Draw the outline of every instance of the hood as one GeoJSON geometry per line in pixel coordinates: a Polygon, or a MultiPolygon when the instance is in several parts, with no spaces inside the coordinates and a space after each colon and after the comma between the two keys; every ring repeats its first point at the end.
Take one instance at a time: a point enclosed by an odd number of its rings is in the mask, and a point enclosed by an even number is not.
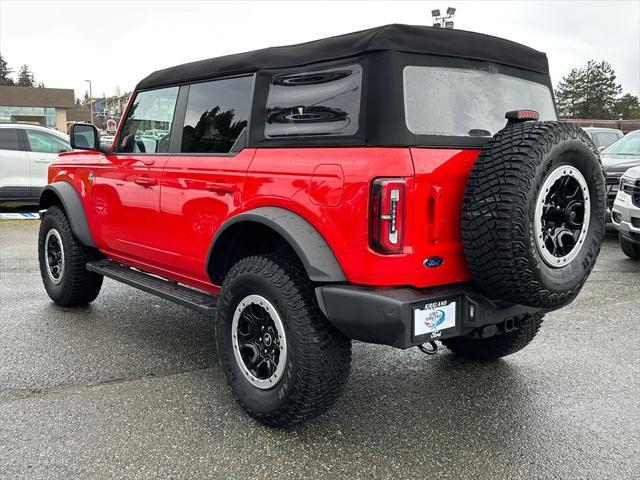
{"type": "Polygon", "coordinates": [[[612,154],[606,155],[601,155],[603,167],[605,174],[609,173],[614,174],[616,173],[621,174],[629,168],[637,166],[640,166],[640,155],[622,155],[612,154]]]}

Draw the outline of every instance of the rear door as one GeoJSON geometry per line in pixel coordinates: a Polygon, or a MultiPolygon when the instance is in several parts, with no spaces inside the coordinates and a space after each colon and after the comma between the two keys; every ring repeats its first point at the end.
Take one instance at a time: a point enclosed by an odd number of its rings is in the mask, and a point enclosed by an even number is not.
{"type": "Polygon", "coordinates": [[[20,129],[12,128],[0,128],[0,199],[27,199],[31,197],[30,190],[30,170],[29,159],[24,144],[24,139],[20,129]]]}
{"type": "Polygon", "coordinates": [[[53,134],[30,128],[24,129],[29,160],[30,176],[30,189],[32,197],[38,197],[48,180],[48,170],[49,166],[57,157],[60,152],[65,152],[71,150],[69,142],[62,138],[53,134]]]}
{"type": "Polygon", "coordinates": [[[160,248],[163,252],[165,269],[203,281],[207,281],[205,262],[211,240],[219,227],[242,203],[241,195],[247,171],[256,150],[243,147],[247,133],[253,83],[253,75],[199,83],[183,87],[179,97],[186,99],[182,119],[182,136],[179,148],[180,152],[171,156],[163,171],[160,204],[162,229],[160,233],[160,248]]]}
{"type": "Polygon", "coordinates": [[[160,181],[162,170],[169,157],[169,145],[178,91],[178,87],[170,87],[138,93],[128,111],[113,151],[105,155],[95,175],[94,191],[99,234],[110,254],[128,259],[154,263],[157,259],[158,233],[160,226],[159,212],[160,200],[160,181]]]}

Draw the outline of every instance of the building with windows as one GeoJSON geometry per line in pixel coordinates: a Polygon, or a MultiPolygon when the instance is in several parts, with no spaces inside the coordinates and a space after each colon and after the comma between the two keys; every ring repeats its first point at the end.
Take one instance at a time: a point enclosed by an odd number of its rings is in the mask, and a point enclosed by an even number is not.
{"type": "Polygon", "coordinates": [[[32,123],[55,128],[66,133],[67,111],[75,107],[73,89],[39,88],[13,86],[0,86],[0,122],[9,122],[32,123]]]}

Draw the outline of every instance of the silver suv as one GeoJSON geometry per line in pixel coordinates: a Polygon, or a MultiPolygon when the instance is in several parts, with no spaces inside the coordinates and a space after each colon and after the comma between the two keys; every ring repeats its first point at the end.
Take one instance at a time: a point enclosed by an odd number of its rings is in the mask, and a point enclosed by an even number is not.
{"type": "Polygon", "coordinates": [[[620,180],[619,190],[615,199],[612,211],[612,220],[614,225],[619,232],[620,245],[624,253],[629,257],[636,260],[640,259],[640,167],[634,167],[627,170],[622,176],[620,180]]]}

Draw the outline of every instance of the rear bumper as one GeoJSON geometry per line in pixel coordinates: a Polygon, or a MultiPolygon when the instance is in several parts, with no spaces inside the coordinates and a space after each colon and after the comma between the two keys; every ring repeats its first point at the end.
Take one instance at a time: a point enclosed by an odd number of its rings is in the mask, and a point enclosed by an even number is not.
{"type": "Polygon", "coordinates": [[[316,292],[321,309],[334,326],[350,338],[364,342],[390,345],[399,348],[408,348],[435,339],[440,339],[466,335],[475,330],[491,325],[498,325],[515,316],[530,313],[540,312],[541,309],[491,300],[478,292],[471,283],[426,289],[400,288],[381,289],[349,285],[327,285],[317,288],[316,292]],[[452,299],[456,300],[456,327],[432,336],[428,334],[419,336],[414,336],[414,308],[421,308],[430,303],[452,299]]]}

